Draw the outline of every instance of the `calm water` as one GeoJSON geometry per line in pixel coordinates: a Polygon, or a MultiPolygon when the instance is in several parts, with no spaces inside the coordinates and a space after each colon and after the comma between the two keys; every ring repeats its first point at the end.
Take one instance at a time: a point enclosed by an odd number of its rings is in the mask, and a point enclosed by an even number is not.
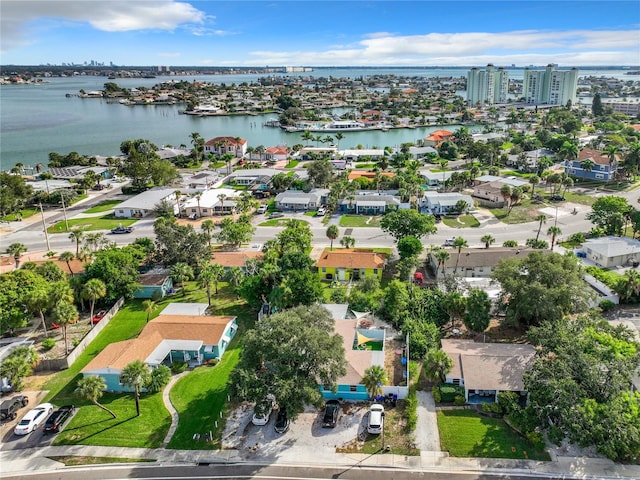
{"type": "MultiPolygon", "coordinates": [[[[48,78],[48,83],[41,85],[0,86],[0,169],[9,169],[19,162],[28,166],[48,162],[48,154],[55,151],[64,155],[72,151],[90,155],[118,155],[122,140],[145,138],[159,146],[169,144],[177,146],[183,143],[190,146],[190,134],[198,131],[206,140],[217,136],[238,136],[247,139],[249,146],[293,145],[301,142],[300,133],[288,133],[276,128],[263,127],[261,123],[277,115],[218,117],[198,117],[178,114],[182,106],[140,106],[130,107],[117,104],[109,104],[100,99],[65,98],[66,93],[76,94],[81,90],[100,90],[108,80],[104,77],[48,78]]],[[[396,146],[422,138],[439,127],[416,129],[401,129],[388,131],[348,132],[340,143],[340,148],[350,148],[360,144],[366,147],[396,146]]],[[[330,69],[326,68],[298,75],[326,77],[355,77],[390,73],[407,76],[466,76],[466,69],[330,69]]],[[[261,75],[184,76],[188,81],[199,80],[226,84],[256,81],[261,75]]],[[[118,84],[124,87],[151,86],[170,77],[159,77],[155,79],[116,79],[118,84]]],[[[581,75],[603,75],[625,78],[623,71],[580,71],[581,75]]],[[[511,70],[511,78],[522,78],[522,70],[511,70]]]]}

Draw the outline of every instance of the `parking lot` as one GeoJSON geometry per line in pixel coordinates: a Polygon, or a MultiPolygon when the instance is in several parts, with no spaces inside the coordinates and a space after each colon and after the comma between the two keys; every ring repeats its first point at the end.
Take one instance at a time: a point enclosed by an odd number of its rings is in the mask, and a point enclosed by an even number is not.
{"type": "Polygon", "coordinates": [[[360,433],[366,431],[366,423],[369,405],[365,404],[343,403],[340,410],[340,414],[335,428],[322,428],[321,424],[322,420],[323,410],[309,407],[292,422],[288,431],[283,434],[275,433],[274,426],[276,412],[271,413],[268,425],[256,426],[251,423],[253,409],[251,405],[245,404],[235,410],[229,415],[223,436],[223,448],[234,448],[242,451],[245,458],[275,458],[286,447],[311,447],[320,454],[325,453],[334,453],[336,448],[344,445],[356,439],[360,433]]]}

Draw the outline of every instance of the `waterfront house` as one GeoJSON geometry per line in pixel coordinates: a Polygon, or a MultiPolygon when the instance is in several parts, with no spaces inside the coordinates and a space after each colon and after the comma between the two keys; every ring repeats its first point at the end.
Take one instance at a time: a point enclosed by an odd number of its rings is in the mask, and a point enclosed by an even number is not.
{"type": "MultiPolygon", "coordinates": [[[[156,206],[162,201],[166,201],[175,207],[176,203],[175,189],[159,188],[145,191],[121,203],[114,208],[114,216],[120,218],[142,218],[147,216],[153,212],[156,206]]],[[[177,214],[177,206],[176,211],[177,214]]]]}
{"type": "Polygon", "coordinates": [[[422,142],[424,146],[438,147],[440,145],[445,141],[449,141],[453,139],[454,133],[450,131],[441,129],[431,132],[428,136],[424,138],[422,142]]]}
{"type": "Polygon", "coordinates": [[[436,149],[430,146],[413,146],[409,148],[409,154],[414,158],[418,160],[426,160],[437,157],[438,153],[436,149]]]}
{"type": "Polygon", "coordinates": [[[288,147],[283,145],[275,146],[268,147],[265,151],[264,157],[266,161],[271,162],[286,161],[288,157],[289,152],[288,147]]]}
{"type": "Polygon", "coordinates": [[[190,189],[197,190],[205,190],[211,188],[218,180],[220,176],[217,172],[211,171],[203,171],[205,172],[200,172],[194,175],[183,175],[182,183],[190,189]]]}
{"type": "Polygon", "coordinates": [[[336,249],[332,251],[325,249],[316,263],[319,277],[323,280],[336,280],[343,281],[358,280],[367,276],[375,276],[381,279],[386,262],[386,255],[367,249],[336,249]]]}
{"type": "Polygon", "coordinates": [[[523,378],[524,374],[531,366],[535,357],[535,351],[534,346],[523,344],[489,343],[477,343],[471,340],[441,339],[442,349],[451,359],[453,365],[451,371],[446,374],[445,382],[464,387],[466,402],[472,403],[496,402],[498,393],[507,391],[517,393],[524,399],[526,395],[523,378]]]}
{"type": "Polygon", "coordinates": [[[595,180],[610,181],[615,178],[619,167],[619,155],[614,155],[613,159],[599,151],[588,149],[580,151],[577,159],[573,160],[567,159],[563,162],[564,168],[566,173],[573,177],[583,178],[595,180]]]}
{"type": "Polygon", "coordinates": [[[511,258],[516,256],[525,257],[533,250],[528,247],[501,247],[497,246],[486,249],[472,248],[462,248],[459,256],[456,248],[450,251],[450,256],[444,263],[444,274],[443,271],[443,265],[439,265],[438,261],[433,251],[429,253],[427,260],[431,267],[432,271],[436,272],[436,278],[440,279],[454,275],[470,278],[486,278],[490,277],[492,273],[502,259],[511,258]]]}
{"type": "Polygon", "coordinates": [[[429,213],[438,214],[456,214],[460,213],[457,207],[459,201],[464,201],[467,205],[467,211],[473,210],[474,206],[473,199],[468,195],[455,192],[442,193],[434,191],[425,191],[422,200],[422,208],[427,209],[429,213]]]}
{"type": "Polygon", "coordinates": [[[582,247],[582,251],[586,253],[586,258],[599,267],[606,268],[612,268],[622,266],[630,266],[640,261],[640,241],[628,237],[624,237],[606,236],[608,237],[593,238],[586,240],[582,247]]]}
{"type": "Polygon", "coordinates": [[[342,159],[347,162],[370,161],[375,162],[382,158],[385,154],[385,149],[350,149],[339,152],[342,159]]]}
{"type": "Polygon", "coordinates": [[[134,292],[134,298],[147,299],[158,299],[163,298],[168,294],[173,292],[173,281],[167,269],[158,268],[139,275],[139,279],[138,281],[140,288],[134,292]]]}
{"type": "Polygon", "coordinates": [[[400,207],[401,203],[400,199],[394,195],[359,192],[357,195],[342,199],[338,203],[338,209],[339,213],[346,214],[352,213],[353,214],[380,215],[388,211],[396,210],[400,207]]]}
{"type": "Polygon", "coordinates": [[[93,172],[101,177],[102,180],[110,179],[112,175],[108,167],[104,166],[69,166],[67,167],[54,167],[49,169],[48,172],[52,175],[54,180],[80,180],[89,172],[93,172]]]}
{"type": "Polygon", "coordinates": [[[333,159],[337,156],[338,152],[337,147],[333,146],[323,147],[307,147],[309,146],[303,148],[293,156],[303,161],[314,160],[320,158],[326,158],[333,159]]]}
{"type": "Polygon", "coordinates": [[[237,137],[223,137],[216,137],[204,143],[204,154],[210,154],[221,156],[227,154],[231,154],[237,158],[242,158],[246,154],[247,148],[247,140],[237,137]]]}
{"type": "Polygon", "coordinates": [[[129,386],[122,384],[120,379],[123,369],[132,362],[138,360],[144,362],[152,369],[162,365],[170,365],[175,362],[187,362],[193,367],[208,361],[221,358],[238,329],[236,316],[180,315],[160,315],[148,323],[137,338],[113,343],[104,348],[82,371],[83,376],[101,376],[105,381],[107,391],[128,392],[134,390],[129,386]]]}
{"type": "Polygon", "coordinates": [[[308,211],[317,210],[321,205],[326,205],[329,193],[329,189],[313,189],[308,192],[292,190],[287,190],[278,194],[275,198],[275,205],[278,210],[308,211]]]}

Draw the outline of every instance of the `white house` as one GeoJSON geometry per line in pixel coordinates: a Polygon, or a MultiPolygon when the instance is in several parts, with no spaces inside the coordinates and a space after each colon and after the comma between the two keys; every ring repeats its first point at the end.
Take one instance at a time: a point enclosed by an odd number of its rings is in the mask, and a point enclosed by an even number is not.
{"type": "Polygon", "coordinates": [[[619,266],[629,266],[634,263],[640,261],[640,241],[627,237],[622,237],[608,236],[606,237],[588,239],[583,245],[582,249],[586,254],[586,258],[591,261],[597,266],[605,268],[611,268],[619,266]]]}
{"type": "Polygon", "coordinates": [[[474,206],[473,199],[468,195],[455,192],[442,193],[434,191],[425,191],[422,202],[422,207],[429,210],[432,213],[437,214],[460,213],[457,208],[458,201],[464,201],[467,205],[467,211],[473,210],[474,206]]]}
{"type": "Polygon", "coordinates": [[[195,215],[198,218],[211,216],[218,214],[232,213],[236,206],[236,200],[240,195],[239,191],[227,188],[220,188],[205,190],[185,199],[180,201],[180,214],[190,217],[195,215]]]}
{"type": "Polygon", "coordinates": [[[385,149],[348,149],[340,152],[340,154],[345,161],[350,162],[360,161],[366,157],[367,157],[367,160],[377,161],[385,155],[385,149]]]}
{"type": "Polygon", "coordinates": [[[446,182],[450,179],[453,173],[452,171],[433,172],[432,170],[421,170],[419,173],[424,179],[426,185],[432,187],[440,187],[444,186],[446,182]]]}
{"type": "Polygon", "coordinates": [[[176,204],[175,189],[160,188],[148,190],[137,195],[125,201],[114,208],[114,216],[120,218],[141,218],[151,214],[157,204],[164,200],[175,206],[176,204]]]}
{"type": "Polygon", "coordinates": [[[289,190],[280,193],[275,197],[276,207],[281,210],[316,210],[322,205],[326,204],[327,198],[329,193],[329,189],[313,189],[309,192],[289,190]]]}

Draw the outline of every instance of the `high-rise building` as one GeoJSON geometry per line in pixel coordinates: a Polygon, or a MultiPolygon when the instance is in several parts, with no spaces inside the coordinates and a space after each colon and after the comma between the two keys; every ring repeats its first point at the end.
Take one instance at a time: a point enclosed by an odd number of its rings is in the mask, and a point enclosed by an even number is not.
{"type": "Polygon", "coordinates": [[[525,103],[532,104],[565,105],[569,100],[574,104],[576,101],[576,94],[578,74],[578,69],[574,68],[564,71],[558,71],[554,68],[558,65],[550,64],[543,70],[533,70],[527,67],[524,71],[523,84],[523,95],[525,103]]]}
{"type": "Polygon", "coordinates": [[[477,68],[473,68],[468,72],[467,81],[467,100],[470,105],[483,104],[506,103],[507,99],[509,80],[508,72],[502,68],[496,69],[493,64],[488,64],[485,70],[481,70],[477,68]]]}

